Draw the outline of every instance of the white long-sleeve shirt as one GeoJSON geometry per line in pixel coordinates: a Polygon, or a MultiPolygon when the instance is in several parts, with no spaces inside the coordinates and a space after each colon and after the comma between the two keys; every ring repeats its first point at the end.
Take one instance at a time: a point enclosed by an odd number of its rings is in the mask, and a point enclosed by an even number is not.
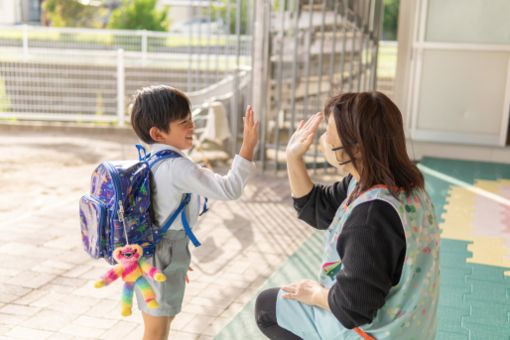
{"type": "MultiPolygon", "coordinates": [[[[202,167],[195,163],[179,150],[173,147],[163,144],[152,144],[150,153],[154,154],[159,151],[169,149],[178,153],[183,157],[162,160],[151,169],[153,176],[152,199],[154,214],[156,219],[155,223],[160,226],[178,207],[185,193],[191,193],[191,199],[185,212],[191,228],[197,223],[198,216],[203,206],[203,198],[219,200],[233,200],[240,197],[248,179],[255,169],[254,163],[236,155],[233,161],[231,168],[227,174],[223,176],[215,173],[209,169],[202,167]]],[[[182,222],[179,216],[168,230],[183,230],[182,222]]]]}

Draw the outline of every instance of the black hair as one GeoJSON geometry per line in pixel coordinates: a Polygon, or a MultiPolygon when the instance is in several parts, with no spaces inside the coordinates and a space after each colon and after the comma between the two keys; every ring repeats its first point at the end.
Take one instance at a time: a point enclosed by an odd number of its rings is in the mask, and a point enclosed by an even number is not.
{"type": "Polygon", "coordinates": [[[162,85],[145,87],[137,91],[134,97],[134,102],[131,109],[131,123],[134,130],[138,137],[144,142],[148,144],[156,143],[149,134],[151,128],[155,127],[165,132],[169,132],[169,127],[171,122],[178,120],[186,119],[190,114],[190,109],[191,105],[187,96],[177,89],[170,86],[162,85]]]}

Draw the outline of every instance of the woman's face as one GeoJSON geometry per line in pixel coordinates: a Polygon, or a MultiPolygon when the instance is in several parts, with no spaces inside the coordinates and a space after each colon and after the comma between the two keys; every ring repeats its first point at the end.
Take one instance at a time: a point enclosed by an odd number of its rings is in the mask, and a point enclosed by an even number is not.
{"type": "Polygon", "coordinates": [[[336,127],[336,125],[334,119],[333,114],[330,114],[328,120],[327,119],[326,136],[326,142],[334,148],[342,146],[336,127]]]}
{"type": "Polygon", "coordinates": [[[329,148],[329,150],[325,150],[326,156],[331,165],[335,166],[343,172],[352,174],[356,171],[352,165],[352,162],[348,162],[350,160],[349,156],[341,149],[337,151],[333,151],[330,149],[335,149],[343,146],[342,145],[336,126],[334,119],[333,114],[330,114],[327,121],[326,131],[323,136],[324,140],[326,143],[325,148],[329,148]],[[347,162],[341,166],[339,163],[344,163],[342,162],[347,162]]]}

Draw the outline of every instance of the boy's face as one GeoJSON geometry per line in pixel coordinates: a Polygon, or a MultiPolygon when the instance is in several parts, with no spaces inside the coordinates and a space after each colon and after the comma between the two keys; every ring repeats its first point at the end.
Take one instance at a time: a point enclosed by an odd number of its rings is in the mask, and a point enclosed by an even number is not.
{"type": "Polygon", "coordinates": [[[168,145],[172,146],[181,150],[188,149],[192,147],[194,127],[194,124],[192,120],[191,113],[185,119],[177,120],[170,123],[168,132],[166,132],[159,130],[158,131],[160,135],[157,142],[168,145]]]}

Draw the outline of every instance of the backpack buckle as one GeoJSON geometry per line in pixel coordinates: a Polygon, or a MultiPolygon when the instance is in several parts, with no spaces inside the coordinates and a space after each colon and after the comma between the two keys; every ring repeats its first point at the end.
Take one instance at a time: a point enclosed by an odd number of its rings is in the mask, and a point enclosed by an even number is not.
{"type": "Polygon", "coordinates": [[[147,160],[150,155],[149,153],[148,155],[144,146],[140,144],[136,144],[137,152],[138,150],[139,161],[143,161],[147,160]],[[143,156],[142,154],[143,152],[143,156]]]}

